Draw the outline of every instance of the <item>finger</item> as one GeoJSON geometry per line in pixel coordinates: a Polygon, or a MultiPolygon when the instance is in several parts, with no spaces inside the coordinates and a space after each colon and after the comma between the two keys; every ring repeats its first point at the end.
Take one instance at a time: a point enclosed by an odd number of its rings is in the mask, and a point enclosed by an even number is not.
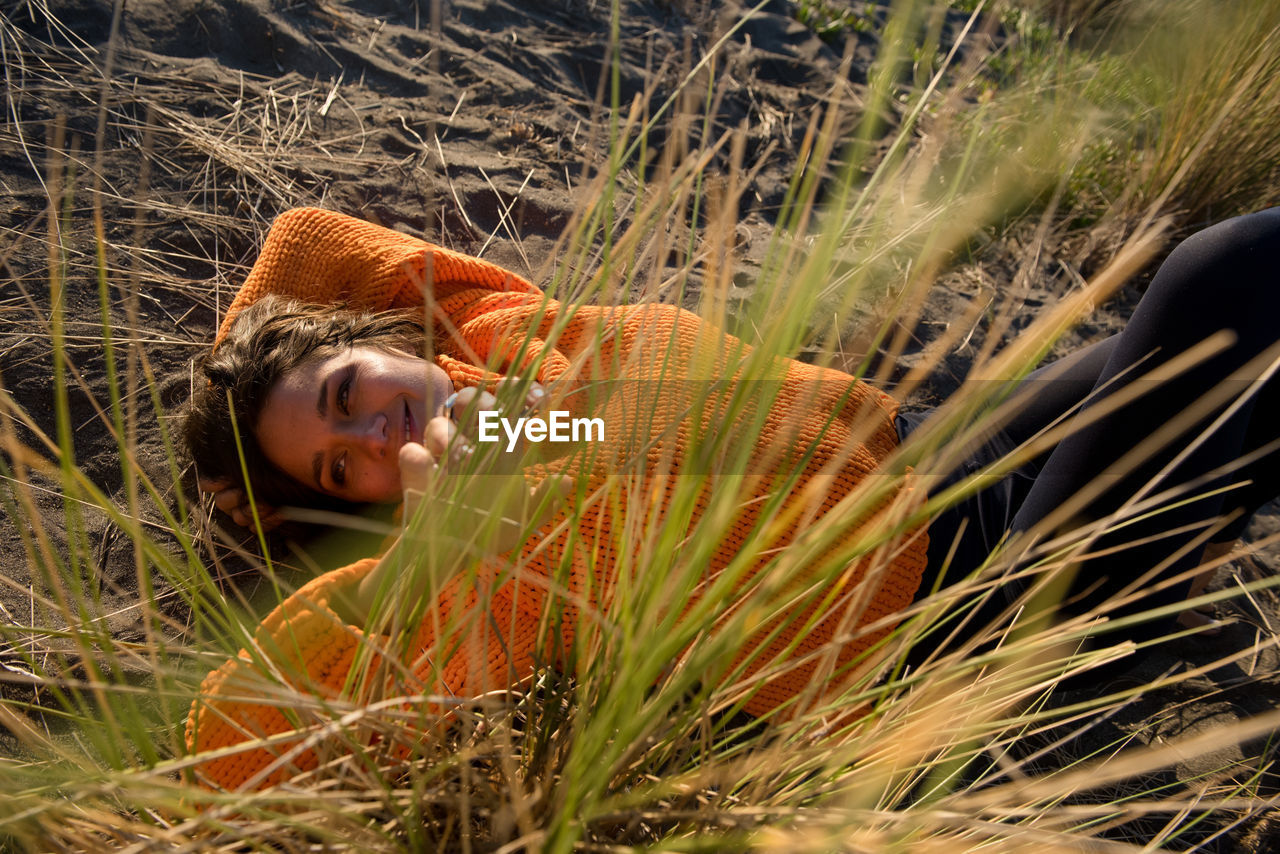
{"type": "Polygon", "coordinates": [[[216,493],[229,488],[232,484],[231,480],[227,478],[216,478],[210,479],[202,478],[198,478],[197,483],[198,489],[203,492],[212,493],[216,493]]]}
{"type": "Polygon", "coordinates": [[[550,403],[546,390],[540,383],[534,382],[526,392],[525,397],[525,406],[528,411],[540,414],[550,403]]]}
{"type": "Polygon", "coordinates": [[[402,489],[425,493],[430,490],[432,476],[437,466],[435,457],[422,445],[411,442],[401,446],[399,453],[399,465],[402,489]]]}
{"type": "Polygon", "coordinates": [[[541,415],[550,407],[551,401],[547,389],[537,381],[528,381],[517,378],[508,377],[498,380],[495,390],[499,400],[507,402],[507,408],[515,408],[517,400],[521,415],[541,415]]]}
{"type": "Polygon", "coordinates": [[[452,409],[452,417],[464,435],[475,441],[479,436],[481,413],[491,411],[500,411],[497,399],[490,393],[473,388],[465,388],[456,394],[457,401],[452,409]]]}
{"type": "Polygon", "coordinates": [[[256,509],[257,522],[263,530],[269,530],[283,522],[284,518],[278,510],[272,506],[260,503],[252,506],[246,501],[239,504],[227,512],[235,523],[246,528],[253,528],[256,509]]]}
{"type": "Polygon", "coordinates": [[[475,446],[468,437],[460,432],[456,432],[450,442],[446,454],[446,471],[459,472],[475,452],[475,446]]]}
{"type": "Polygon", "coordinates": [[[547,402],[547,391],[538,381],[529,382],[515,377],[505,377],[497,381],[495,390],[499,399],[511,402],[520,392],[520,388],[524,386],[523,402],[520,408],[525,413],[538,412],[547,402]]]}
{"type": "Polygon", "coordinates": [[[459,415],[467,409],[473,402],[478,391],[475,387],[465,387],[452,394],[447,402],[450,412],[445,413],[451,415],[459,415]]]}
{"type": "Polygon", "coordinates": [[[457,432],[457,427],[450,418],[439,416],[431,419],[424,428],[423,445],[435,461],[445,460],[449,446],[457,432]]]}
{"type": "Polygon", "coordinates": [[[436,467],[435,460],[424,446],[414,443],[407,443],[399,450],[399,464],[403,505],[402,511],[404,520],[412,518],[418,506],[431,491],[431,483],[436,467]]]}
{"type": "Polygon", "coordinates": [[[222,511],[230,514],[236,509],[247,503],[247,496],[244,490],[237,488],[230,488],[217,491],[213,496],[214,503],[217,508],[222,511]]]}
{"type": "MultiPolygon", "coordinates": [[[[273,509],[265,510],[260,504],[257,519],[258,527],[263,531],[269,531],[277,527],[284,522],[285,518],[281,512],[273,509]]],[[[254,525],[254,515],[249,505],[244,505],[230,514],[233,521],[241,527],[253,529],[254,525]]]]}

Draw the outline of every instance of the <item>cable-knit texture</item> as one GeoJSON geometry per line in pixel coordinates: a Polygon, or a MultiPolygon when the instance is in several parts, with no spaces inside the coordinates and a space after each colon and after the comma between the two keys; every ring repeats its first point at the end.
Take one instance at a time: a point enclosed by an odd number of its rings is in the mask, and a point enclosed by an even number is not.
{"type": "MultiPolygon", "coordinates": [[[[776,709],[809,690],[821,698],[824,686],[890,632],[893,615],[910,603],[924,570],[926,538],[922,530],[908,531],[860,552],[856,543],[872,529],[892,530],[922,499],[898,477],[869,507],[857,504],[897,444],[892,398],[844,373],[790,360],[754,360],[751,349],[676,306],[572,307],[547,298],[527,281],[494,265],[335,213],[303,208],[280,216],[219,334],[220,340],[238,311],[268,293],[368,309],[431,305],[436,359],[459,388],[533,370],[573,415],[602,418],[607,441],[581,444],[536,471],[571,475],[584,497],[569,524],[562,511],[533,538],[505,564],[444,582],[421,624],[407,662],[422,692],[469,697],[528,678],[538,662],[567,661],[582,620],[607,615],[622,567],[644,566],[633,551],[644,544],[645,531],[621,530],[623,518],[651,532],[666,524],[680,473],[706,474],[696,501],[679,518],[695,538],[704,522],[716,538],[707,550],[702,582],[679,607],[686,611],[743,550],[754,557],[739,583],[775,590],[777,607],[767,611],[726,670],[743,663],[745,677],[765,673],[745,707],[757,715],[776,709]],[[759,575],[783,549],[796,549],[814,566],[855,553],[838,571],[810,579],[804,569],[779,579],[759,575]],[[730,519],[702,519],[715,490],[738,496],[730,519]],[[747,382],[760,384],[744,408],[734,389],[747,382]],[[735,441],[734,424],[745,425],[752,444],[735,441]],[[815,531],[836,536],[812,542],[815,531]]],[[[318,763],[303,719],[276,706],[267,687],[285,678],[325,700],[355,702],[348,677],[364,634],[339,619],[331,597],[364,576],[374,561],[368,560],[314,579],[263,621],[253,655],[244,651],[206,678],[187,723],[188,748],[208,752],[298,729],[300,734],[212,757],[197,768],[203,781],[228,788],[274,784],[318,763]]],[[[735,597],[726,597],[721,623],[738,617],[735,597]]],[[[688,543],[691,554],[708,542],[688,543]]]]}

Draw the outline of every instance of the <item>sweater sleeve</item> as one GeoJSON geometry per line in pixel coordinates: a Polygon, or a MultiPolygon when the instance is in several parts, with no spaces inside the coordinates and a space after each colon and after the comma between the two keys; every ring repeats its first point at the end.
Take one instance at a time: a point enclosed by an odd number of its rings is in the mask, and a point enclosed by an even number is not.
{"type": "Polygon", "coordinates": [[[338,699],[365,635],[359,628],[343,622],[332,607],[333,597],[363,578],[378,562],[370,558],[321,576],[301,588],[266,617],[256,631],[251,649],[244,649],[205,678],[188,714],[185,733],[188,752],[208,754],[195,768],[201,783],[229,789],[258,788],[276,783],[317,765],[316,751],[304,748],[301,737],[283,740],[274,737],[320,722],[314,713],[318,700],[320,704],[338,699]]]}
{"type": "Polygon", "coordinates": [[[358,706],[392,698],[404,698],[399,707],[426,701],[424,719],[445,717],[452,698],[468,698],[513,685],[530,676],[547,656],[559,660],[573,629],[562,624],[554,639],[541,628],[546,586],[499,577],[497,565],[452,576],[439,588],[409,644],[392,647],[386,636],[373,636],[342,620],[333,605],[342,590],[359,583],[377,563],[372,557],[316,578],[295,593],[263,620],[252,645],[205,677],[186,722],[186,746],[195,757],[195,779],[204,786],[229,790],[254,790],[281,783],[352,750],[353,727],[342,720],[358,706]]]}
{"type": "Polygon", "coordinates": [[[525,279],[490,262],[474,258],[380,226],[331,211],[313,208],[299,208],[282,213],[273,223],[258,258],[224,318],[217,337],[220,342],[239,312],[269,293],[319,304],[332,304],[373,311],[421,306],[428,291],[438,301],[461,291],[478,289],[496,292],[539,293],[538,289],[525,279]]]}

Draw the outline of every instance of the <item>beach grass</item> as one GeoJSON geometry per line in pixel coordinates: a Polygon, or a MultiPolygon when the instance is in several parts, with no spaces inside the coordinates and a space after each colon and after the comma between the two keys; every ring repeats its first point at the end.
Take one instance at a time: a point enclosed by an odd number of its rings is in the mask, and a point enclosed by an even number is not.
{"type": "MultiPolygon", "coordinates": [[[[22,533],[23,554],[5,556],[4,581],[30,590],[30,612],[5,614],[1,715],[11,754],[0,763],[0,837],[21,850],[523,850],[1036,851],[1139,850],[1238,840],[1274,806],[1275,716],[1242,721],[1163,745],[1143,729],[1088,739],[1153,692],[1190,685],[1204,671],[1248,664],[1276,642],[1276,632],[1188,669],[1064,696],[1063,685],[1152,652],[1098,626],[1119,603],[1060,624],[1011,613],[953,649],[938,643],[936,622],[1029,564],[1046,585],[1090,548],[1097,531],[1064,537],[1033,553],[997,552],[979,575],[920,602],[873,652],[847,669],[826,660],[823,684],[762,721],[740,711],[762,678],[733,663],[750,631],[800,597],[821,597],[855,558],[882,562],[927,514],[978,484],[911,502],[904,468],[868,483],[754,576],[747,567],[770,543],[762,536],[688,608],[709,554],[735,516],[738,494],[694,475],[678,478],[667,499],[673,519],[707,502],[695,526],[653,525],[644,496],[625,496],[611,512],[625,563],[608,614],[581,614],[568,667],[544,667],[531,682],[473,698],[426,696],[411,678],[385,678],[375,653],[401,635],[407,615],[387,605],[385,642],[371,633],[361,701],[317,699],[252,642],[259,620],[331,557],[314,549],[284,556],[266,540],[234,538],[184,489],[172,390],[154,366],[158,346],[177,346],[148,332],[148,292],[208,287],[182,277],[184,249],[151,250],[146,224],[178,208],[194,230],[246,254],[213,258],[224,286],[198,298],[216,317],[277,210],[324,200],[323,180],[297,152],[324,86],[249,90],[214,131],[156,103],[140,114],[107,107],[119,92],[107,66],[97,140],[50,120],[32,162],[48,205],[22,239],[45,249],[44,279],[30,283],[32,333],[50,340],[51,420],[26,411],[6,388],[0,399],[0,500],[22,533]],[[242,649],[262,664],[274,703],[291,710],[321,766],[267,792],[214,792],[196,785],[201,758],[186,755],[180,726],[205,674],[242,649]],[[142,170],[123,199],[96,153],[112,124],[135,133],[142,170]],[[89,476],[77,442],[87,417],[115,443],[113,489],[89,476]],[[101,319],[93,328],[67,313],[67,281],[94,281],[101,319]],[[1248,744],[1243,760],[1170,783],[1163,769],[1248,744]],[[132,584],[102,577],[102,519],[132,562],[132,584]],[[862,526],[887,496],[898,495],[900,513],[862,526]],[[828,546],[860,526],[867,535],[833,554],[828,546]],[[911,648],[939,650],[905,669],[911,648]],[[130,211],[133,222],[112,222],[104,209],[130,211]],[[86,378],[90,353],[103,367],[86,378]]],[[[741,128],[716,129],[706,116],[729,81],[714,74],[714,54],[689,56],[684,85],[660,110],[625,102],[615,77],[599,129],[609,150],[578,183],[587,190],[540,281],[569,304],[696,298],[699,314],[756,347],[745,368],[763,375],[771,358],[797,355],[862,375],[909,399],[982,320],[997,331],[1019,311],[999,295],[943,332],[907,370],[893,370],[940,277],[983,264],[994,235],[1028,234],[1029,255],[1067,259],[1074,245],[1100,246],[1087,280],[1005,346],[997,333],[972,349],[972,378],[899,458],[919,474],[947,470],[949,452],[999,419],[1001,400],[1077,320],[1151,265],[1178,231],[1273,200],[1276,129],[1262,118],[1274,98],[1280,35],[1249,15],[1221,16],[1173,77],[1150,39],[1130,48],[1121,20],[1104,43],[1060,46],[1011,62],[1016,43],[981,49],[982,9],[974,14],[959,51],[920,62],[934,8],[902,2],[885,26],[880,61],[863,94],[838,84],[812,122],[747,304],[735,298],[737,216],[753,168],[741,128]],[[1224,67],[1223,50],[1244,31],[1252,47],[1224,67]],[[848,317],[871,323],[856,338],[848,317]]],[[[428,585],[476,568],[432,547],[432,532],[462,530],[458,508],[443,497],[408,523],[426,545],[404,559],[403,578],[428,585]]],[[[3,34],[10,85],[74,86],[6,20],[3,34]]],[[[738,472],[758,422],[744,416],[734,436],[706,437],[703,451],[738,472]]],[[[1204,602],[1272,594],[1273,578],[1204,595],[1204,602]]],[[[846,25],[823,4],[809,4],[829,39],[846,25]]],[[[1031,262],[986,274],[1008,282],[1036,275],[1031,262]]],[[[351,164],[372,155],[335,145],[333,159],[351,164]]],[[[543,618],[553,621],[569,603],[552,597],[543,618]]]]}

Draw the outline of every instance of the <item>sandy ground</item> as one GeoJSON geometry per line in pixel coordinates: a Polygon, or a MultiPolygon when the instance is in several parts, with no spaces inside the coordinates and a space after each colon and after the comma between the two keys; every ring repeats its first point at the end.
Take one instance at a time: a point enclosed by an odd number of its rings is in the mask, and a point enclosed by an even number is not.
{"type": "MultiPolygon", "coordinates": [[[[284,4],[267,0],[131,0],[121,21],[114,56],[107,56],[113,6],[106,0],[66,0],[51,17],[31,3],[3,3],[3,57],[9,97],[0,127],[0,374],[4,389],[44,433],[55,434],[50,337],[49,187],[73,185],[65,226],[66,336],[75,371],[69,398],[77,464],[92,483],[126,507],[117,443],[96,410],[108,401],[91,214],[95,197],[102,205],[110,277],[109,312],[116,344],[142,340],[170,427],[189,393],[191,361],[208,342],[275,213],[303,203],[331,207],[491,259],[542,282],[557,262],[554,249],[604,158],[602,97],[609,31],[607,4],[577,0],[451,0],[436,21],[426,0],[341,0],[284,4]]],[[[750,299],[752,273],[785,192],[809,120],[836,92],[854,117],[876,41],[872,34],[853,34],[850,71],[840,77],[841,52],[793,20],[788,3],[776,0],[726,40],[709,91],[704,68],[684,97],[699,106],[711,90],[715,104],[708,124],[659,124],[653,143],[697,142],[746,124],[746,162],[758,168],[739,212],[740,299],[750,299]]],[[[1253,678],[1278,669],[1274,650],[1207,672],[1173,690],[1148,693],[1058,753],[1080,752],[1115,741],[1167,739],[1277,707],[1280,682],[1253,678]]],[[[619,64],[622,104],[655,110],[746,8],[740,3],[625,2],[619,64]]],[[[32,474],[34,500],[54,553],[65,554],[69,537],[87,541],[94,565],[83,567],[117,638],[138,638],[137,581],[131,546],[107,517],[89,513],[84,531],[68,534],[60,496],[48,480],[32,474]]],[[[1194,667],[1273,638],[1280,625],[1274,597],[1223,608],[1234,619],[1216,640],[1195,640],[1114,668],[1105,678],[1121,684],[1194,667]]],[[[49,625],[45,584],[26,558],[29,525],[8,517],[0,523],[0,600],[10,625],[49,625]]],[[[1016,267],[1018,238],[1001,235],[986,267],[948,274],[921,326],[908,360],[969,302],[1003,286],[997,271],[1016,267]]],[[[1016,330],[1073,284],[1061,259],[1047,258],[1020,294],[1016,330]]],[[[155,418],[142,418],[138,433],[138,461],[169,503],[176,489],[155,418]]],[[[1215,769],[1237,779],[1257,766],[1256,745],[1168,771],[1172,781],[1215,769]]],[[[1116,330],[1137,293],[1132,289],[1063,342],[1067,348],[1116,330]]],[[[949,355],[921,400],[943,395],[959,381],[984,329],[965,348],[949,355]]],[[[1276,567],[1276,553],[1264,549],[1255,563],[1234,563],[1219,574],[1219,585],[1276,567]]],[[[207,546],[232,575],[245,567],[210,533],[207,546]]],[[[1275,515],[1265,515],[1251,533],[1260,539],[1278,527],[1275,515]]],[[[163,605],[180,622],[184,610],[160,589],[163,605]]],[[[629,188],[622,185],[617,211],[626,224],[629,188]]],[[[140,510],[165,541],[156,508],[140,510]]],[[[946,22],[944,42],[964,21],[958,14],[946,22]]],[[[655,265],[655,282],[681,260],[655,265]]],[[[40,445],[31,429],[17,428],[23,442],[40,445]]],[[[695,275],[684,295],[692,303],[699,284],[695,275]]]]}

